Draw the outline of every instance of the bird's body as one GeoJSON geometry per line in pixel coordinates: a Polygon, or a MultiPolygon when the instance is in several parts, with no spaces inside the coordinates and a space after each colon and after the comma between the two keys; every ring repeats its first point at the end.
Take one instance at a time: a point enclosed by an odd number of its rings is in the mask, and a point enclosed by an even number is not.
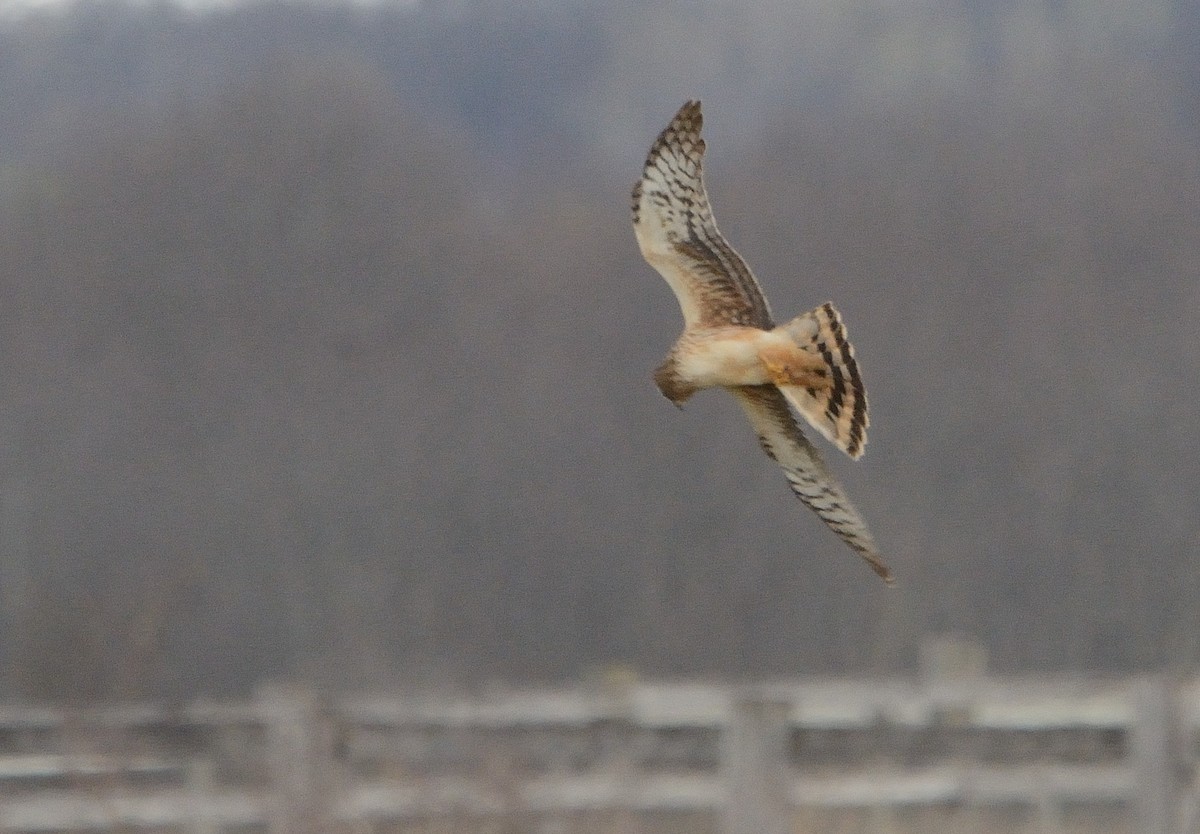
{"type": "Polygon", "coordinates": [[[632,195],[635,233],[644,258],[663,276],[676,295],[684,317],[685,329],[653,377],[665,397],[680,406],[700,389],[726,387],[741,403],[766,453],[780,464],[794,492],[889,583],[892,578],[866,525],[797,424],[793,407],[820,433],[853,458],[860,457],[866,442],[867,399],[855,357],[837,311],[828,303],[776,327],[758,283],[745,263],[717,230],[704,186],[701,165],[704,149],[700,102],[687,102],[655,141],[632,195]]]}
{"type": "Polygon", "coordinates": [[[697,327],[686,330],[680,337],[664,364],[677,379],[680,385],[696,390],[717,387],[766,384],[773,381],[762,358],[763,354],[785,357],[796,350],[793,342],[785,333],[749,327],[727,325],[714,327],[697,327]]]}

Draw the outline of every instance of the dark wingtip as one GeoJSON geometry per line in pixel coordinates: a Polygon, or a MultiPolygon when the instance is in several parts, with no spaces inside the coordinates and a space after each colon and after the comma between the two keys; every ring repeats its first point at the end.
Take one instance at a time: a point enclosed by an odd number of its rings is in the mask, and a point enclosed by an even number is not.
{"type": "Polygon", "coordinates": [[[868,550],[855,547],[859,554],[868,564],[875,573],[890,587],[895,587],[896,580],[891,571],[880,555],[872,550],[868,550]]]}
{"type": "Polygon", "coordinates": [[[871,567],[874,571],[884,582],[888,587],[892,588],[896,587],[896,579],[887,566],[880,560],[876,556],[876,559],[868,560],[871,567]]]}
{"type": "Polygon", "coordinates": [[[703,127],[703,117],[701,103],[699,99],[688,99],[679,109],[674,117],[673,122],[681,126],[686,126],[690,127],[698,134],[703,127]]]}

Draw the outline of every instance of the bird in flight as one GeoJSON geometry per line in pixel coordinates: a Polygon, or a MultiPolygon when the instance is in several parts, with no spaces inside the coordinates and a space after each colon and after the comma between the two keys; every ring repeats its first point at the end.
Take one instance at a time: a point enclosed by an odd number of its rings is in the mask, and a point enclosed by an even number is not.
{"type": "Polygon", "coordinates": [[[862,455],[867,439],[867,398],[854,353],[837,310],[829,302],[776,327],[755,276],[717,229],[703,182],[702,160],[705,149],[700,102],[686,102],[653,144],[632,194],[633,224],[643,258],[661,274],[676,295],[684,316],[684,330],[653,377],[662,394],[679,408],[698,390],[716,387],[726,388],[742,406],[766,454],[781,466],[793,492],[889,584],[894,581],[865,522],[799,426],[793,409],[834,445],[856,460],[862,455]]]}

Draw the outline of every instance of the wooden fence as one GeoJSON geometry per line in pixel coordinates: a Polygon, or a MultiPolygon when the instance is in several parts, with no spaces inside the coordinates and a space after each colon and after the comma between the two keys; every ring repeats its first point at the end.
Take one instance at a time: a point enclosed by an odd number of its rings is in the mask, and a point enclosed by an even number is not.
{"type": "Polygon", "coordinates": [[[207,834],[246,829],[285,834],[400,830],[407,821],[451,820],[447,830],[571,831],[570,819],[597,812],[628,821],[605,830],[656,831],[650,820],[675,813],[713,820],[705,830],[736,834],[780,834],[793,830],[796,809],[868,809],[877,812],[881,830],[897,830],[887,815],[917,808],[1014,808],[1035,816],[1042,832],[1061,831],[1072,808],[1095,807],[1124,822],[1105,829],[1140,834],[1200,834],[1197,730],[1200,726],[1200,683],[1148,678],[1106,681],[979,678],[953,681],[803,680],[745,686],[621,681],[573,689],[499,692],[468,697],[323,697],[300,687],[266,686],[252,702],[236,704],[129,705],[82,711],[20,706],[0,707],[0,832],[173,830],[207,834]]]}

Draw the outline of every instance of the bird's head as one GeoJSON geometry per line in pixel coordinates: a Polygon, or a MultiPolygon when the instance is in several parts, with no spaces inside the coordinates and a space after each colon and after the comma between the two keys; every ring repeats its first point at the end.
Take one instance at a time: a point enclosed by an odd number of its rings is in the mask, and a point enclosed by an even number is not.
{"type": "Polygon", "coordinates": [[[653,378],[661,393],[678,408],[682,409],[684,403],[696,392],[696,388],[683,382],[676,373],[674,362],[669,360],[654,371],[653,378]]]}

